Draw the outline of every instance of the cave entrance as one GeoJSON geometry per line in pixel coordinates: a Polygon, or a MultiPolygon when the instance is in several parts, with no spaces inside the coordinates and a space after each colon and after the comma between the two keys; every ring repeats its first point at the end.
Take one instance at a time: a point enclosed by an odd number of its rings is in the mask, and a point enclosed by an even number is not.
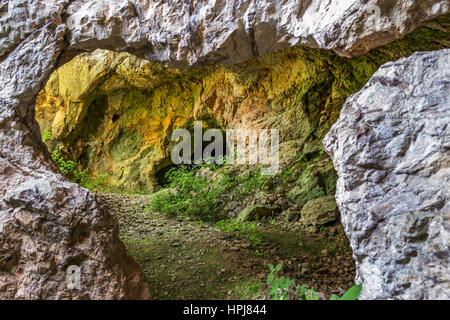
{"type": "MultiPolygon", "coordinates": [[[[194,140],[195,139],[191,138],[191,143],[192,141],[190,152],[190,164],[174,164],[173,160],[169,157],[165,158],[155,169],[155,176],[157,183],[159,187],[163,187],[168,186],[169,182],[166,175],[170,170],[178,168],[181,166],[183,166],[190,170],[198,170],[198,167],[196,165],[196,160],[194,156],[194,140]]],[[[206,159],[201,161],[201,163],[217,163],[217,159],[225,158],[227,148],[225,136],[225,132],[222,132],[222,136],[224,137],[222,147],[218,149],[216,148],[213,149],[210,155],[211,159],[206,159]]],[[[202,140],[202,155],[204,155],[206,149],[210,143],[214,143],[214,141],[211,142],[202,140]]],[[[215,124],[210,124],[214,128],[220,130],[215,124]]],[[[184,157],[182,150],[181,156],[184,157]]]]}
{"type": "MultiPolygon", "coordinates": [[[[318,141],[306,141],[300,138],[304,131],[289,127],[298,122],[290,112],[270,115],[273,101],[264,91],[280,75],[276,70],[288,69],[294,58],[300,60],[301,56],[280,54],[280,61],[286,60],[285,65],[276,68],[260,67],[251,69],[252,76],[236,74],[247,65],[231,70],[210,68],[183,71],[163,68],[160,64],[145,62],[127,54],[99,50],[76,57],[56,71],[38,96],[36,103],[36,119],[40,126],[43,140],[62,173],[71,180],[98,192],[99,202],[119,220],[121,237],[130,255],[140,263],[150,283],[153,297],[164,299],[171,298],[253,298],[248,292],[246,297],[239,289],[264,278],[269,271],[265,263],[282,264],[286,275],[317,290],[325,290],[339,294],[338,287],[351,285],[355,270],[351,266],[351,251],[339,221],[325,224],[319,232],[308,236],[303,229],[295,227],[303,207],[312,200],[331,196],[335,183],[331,161],[323,152],[318,141]],[[160,204],[168,205],[177,218],[173,219],[148,209],[150,200],[168,189],[167,172],[176,167],[169,155],[172,147],[171,134],[176,128],[186,128],[192,132],[194,119],[203,119],[207,128],[225,128],[223,124],[234,120],[243,127],[255,123],[258,128],[270,122],[288,127],[281,147],[283,170],[277,177],[263,178],[258,168],[248,167],[230,170],[222,184],[215,171],[193,194],[198,198],[174,197],[174,205],[163,198],[160,204]],[[190,213],[204,209],[220,211],[224,220],[217,225],[206,220],[185,219],[185,208],[190,213]],[[287,222],[293,230],[287,231],[280,226],[287,222]],[[344,272],[323,272],[343,267],[344,272]],[[235,223],[238,216],[244,217],[241,222],[235,223]],[[268,83],[258,83],[267,78],[271,79],[268,83]],[[192,269],[192,264],[198,265],[197,271],[192,269]],[[211,114],[221,122],[212,120],[211,114]]],[[[302,90],[277,81],[291,97],[291,108],[310,100],[298,98],[302,90]]],[[[299,123],[308,128],[308,122],[303,117],[299,123]]],[[[202,152],[212,142],[203,141],[202,152]]],[[[191,145],[191,164],[196,159],[191,145]]],[[[277,109],[289,109],[281,102],[277,109]]],[[[187,165],[190,170],[198,170],[195,165],[187,165]]],[[[226,151],[225,138],[222,152],[226,151]]]]}

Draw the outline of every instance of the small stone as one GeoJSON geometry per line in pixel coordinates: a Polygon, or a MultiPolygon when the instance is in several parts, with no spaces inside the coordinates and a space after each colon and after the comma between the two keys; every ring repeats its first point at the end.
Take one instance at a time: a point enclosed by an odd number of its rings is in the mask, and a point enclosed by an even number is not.
{"type": "Polygon", "coordinates": [[[303,208],[301,212],[301,222],[306,226],[318,227],[336,220],[338,216],[337,204],[333,196],[329,196],[325,197],[322,197],[308,202],[303,208]]]}

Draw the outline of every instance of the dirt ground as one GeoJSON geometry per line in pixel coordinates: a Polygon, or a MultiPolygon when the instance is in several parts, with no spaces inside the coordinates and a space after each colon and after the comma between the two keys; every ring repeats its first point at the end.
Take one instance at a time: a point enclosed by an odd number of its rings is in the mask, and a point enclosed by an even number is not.
{"type": "Polygon", "coordinates": [[[265,281],[269,270],[268,265],[283,263],[282,275],[295,279],[297,284],[305,284],[328,297],[332,294],[341,294],[354,284],[355,268],[349,244],[341,225],[330,226],[313,233],[307,231],[293,224],[285,225],[267,221],[257,222],[257,229],[263,240],[258,246],[251,245],[248,240],[240,235],[222,231],[213,224],[194,221],[186,217],[171,218],[161,214],[149,211],[148,204],[151,196],[137,195],[121,195],[110,193],[98,193],[99,201],[119,220],[120,236],[126,247],[128,252],[142,267],[154,299],[265,299],[264,291],[260,284],[265,281]]]}

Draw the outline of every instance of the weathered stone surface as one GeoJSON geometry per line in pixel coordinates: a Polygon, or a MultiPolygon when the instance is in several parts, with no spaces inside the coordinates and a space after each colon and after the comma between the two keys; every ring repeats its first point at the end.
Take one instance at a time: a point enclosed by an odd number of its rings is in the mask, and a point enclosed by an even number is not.
{"type": "Polygon", "coordinates": [[[310,201],[302,208],[301,213],[301,223],[306,226],[319,227],[328,223],[334,222],[338,217],[338,211],[336,202],[333,196],[329,196],[325,197],[321,197],[310,201]]]}
{"type": "Polygon", "coordinates": [[[252,205],[242,210],[242,212],[237,216],[237,221],[249,221],[258,220],[265,217],[269,217],[272,213],[272,212],[271,208],[259,205],[252,205]]]}
{"type": "Polygon", "coordinates": [[[59,175],[41,141],[38,126],[34,119],[34,100],[56,65],[63,63],[80,51],[101,48],[132,52],[142,57],[182,66],[197,64],[226,63],[239,62],[268,51],[298,44],[328,48],[346,56],[362,53],[374,47],[400,37],[413,29],[421,22],[448,11],[448,1],[398,1],[389,8],[380,1],[373,1],[361,6],[358,0],[343,2],[339,0],[324,2],[319,0],[274,2],[270,1],[193,1],[189,3],[177,1],[127,1],[10,0],[0,2],[0,182],[0,233],[1,257],[10,257],[0,260],[0,298],[148,298],[142,274],[133,263],[128,264],[124,250],[117,238],[117,229],[110,215],[99,207],[92,194],[67,181],[59,175]],[[95,267],[95,272],[83,274],[84,283],[80,292],[64,291],[65,266],[73,261],[82,265],[82,271],[90,270],[89,265],[95,267]],[[367,30],[366,17],[371,4],[380,3],[382,21],[378,29],[367,30]],[[59,253],[53,259],[47,257],[49,252],[59,253]],[[34,244],[38,250],[26,249],[34,244]]]}
{"type": "Polygon", "coordinates": [[[303,165],[303,169],[299,174],[294,188],[292,188],[287,195],[290,200],[295,203],[302,206],[314,199],[326,196],[334,195],[337,177],[331,160],[329,159],[323,149],[320,152],[318,157],[319,161],[315,161],[315,158],[311,161],[306,160],[311,153],[304,149],[302,156],[303,156],[303,162],[300,160],[300,164],[304,163],[303,165]],[[321,152],[325,154],[323,157],[321,152]]]}
{"type": "Polygon", "coordinates": [[[450,99],[450,49],[427,53],[417,53],[410,57],[386,64],[380,68],[361,91],[348,99],[343,108],[340,118],[325,138],[324,145],[332,157],[339,176],[336,197],[342,217],[342,222],[350,239],[357,265],[358,281],[364,283],[361,299],[450,299],[449,247],[450,243],[450,99]]]}
{"type": "Polygon", "coordinates": [[[297,45],[326,48],[348,57],[366,52],[371,49],[394,40],[411,31],[423,21],[448,11],[450,3],[446,0],[438,1],[429,0],[388,2],[377,0],[367,1],[363,5],[360,0],[339,1],[306,0],[290,1],[274,1],[266,0],[236,1],[232,0],[216,1],[205,0],[184,2],[176,1],[103,1],[76,1],[68,7],[67,27],[70,35],[69,46],[75,49],[94,49],[100,47],[132,52],[151,60],[167,62],[173,65],[185,65],[221,63],[237,63],[271,51],[297,45]]]}
{"type": "Polygon", "coordinates": [[[56,168],[46,160],[48,156],[37,142],[33,142],[31,134],[15,111],[14,106],[0,100],[0,142],[2,146],[0,161],[1,186],[0,193],[0,298],[7,299],[143,299],[149,298],[147,285],[138,265],[126,255],[125,250],[118,237],[118,226],[108,213],[98,206],[95,196],[90,192],[64,180],[60,174],[56,174],[56,168]],[[67,288],[66,277],[67,268],[73,264],[81,268],[80,290],[71,290],[67,288]]]}

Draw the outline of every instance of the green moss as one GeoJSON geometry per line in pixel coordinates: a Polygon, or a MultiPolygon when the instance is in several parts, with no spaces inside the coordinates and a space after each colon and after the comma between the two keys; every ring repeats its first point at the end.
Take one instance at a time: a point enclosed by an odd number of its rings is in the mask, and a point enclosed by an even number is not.
{"type": "Polygon", "coordinates": [[[112,156],[116,161],[120,161],[129,158],[138,153],[143,144],[142,139],[139,132],[131,130],[122,129],[119,133],[117,137],[112,144],[110,152],[112,156]]]}

